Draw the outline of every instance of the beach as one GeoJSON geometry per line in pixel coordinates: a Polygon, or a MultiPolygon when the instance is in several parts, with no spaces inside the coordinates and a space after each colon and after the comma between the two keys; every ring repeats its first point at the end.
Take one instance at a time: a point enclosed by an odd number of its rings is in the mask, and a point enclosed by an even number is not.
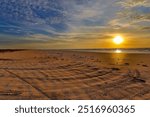
{"type": "Polygon", "coordinates": [[[150,54],[134,53],[106,53],[86,52],[63,50],[15,50],[13,51],[0,51],[0,99],[3,100],[139,100],[144,99],[142,100],[150,99],[150,54]]]}

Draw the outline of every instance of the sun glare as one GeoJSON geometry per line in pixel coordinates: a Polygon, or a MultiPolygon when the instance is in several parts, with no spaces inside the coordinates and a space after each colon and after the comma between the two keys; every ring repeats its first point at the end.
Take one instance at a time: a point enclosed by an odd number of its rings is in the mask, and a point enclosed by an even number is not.
{"type": "Polygon", "coordinates": [[[119,45],[119,44],[123,43],[124,40],[123,37],[119,36],[116,36],[113,40],[114,43],[119,45]]]}

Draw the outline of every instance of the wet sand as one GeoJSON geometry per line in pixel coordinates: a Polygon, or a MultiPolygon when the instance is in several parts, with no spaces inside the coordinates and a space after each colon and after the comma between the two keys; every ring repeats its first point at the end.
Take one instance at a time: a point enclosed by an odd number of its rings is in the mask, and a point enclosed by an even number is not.
{"type": "Polygon", "coordinates": [[[51,99],[55,100],[62,99],[81,99],[104,100],[116,100],[129,99],[133,100],[146,99],[150,99],[150,54],[127,54],[119,53],[121,54],[113,53],[100,53],[84,52],[66,51],[58,50],[60,51],[48,50],[16,50],[12,51],[0,51],[0,99],[5,100],[9,99],[12,100],[14,99],[19,100],[38,100],[51,99]]]}

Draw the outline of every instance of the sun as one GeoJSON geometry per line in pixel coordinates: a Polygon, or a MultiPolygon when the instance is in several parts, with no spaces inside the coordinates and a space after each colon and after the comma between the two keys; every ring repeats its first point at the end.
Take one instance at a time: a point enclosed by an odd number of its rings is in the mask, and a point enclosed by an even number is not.
{"type": "Polygon", "coordinates": [[[119,45],[119,44],[123,43],[124,40],[122,36],[116,36],[113,40],[114,43],[119,45]]]}

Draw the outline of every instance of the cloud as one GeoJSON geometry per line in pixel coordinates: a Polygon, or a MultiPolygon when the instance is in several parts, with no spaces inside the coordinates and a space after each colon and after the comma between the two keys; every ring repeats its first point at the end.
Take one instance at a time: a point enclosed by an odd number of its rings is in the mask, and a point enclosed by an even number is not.
{"type": "Polygon", "coordinates": [[[150,22],[150,10],[149,6],[150,6],[149,0],[122,0],[116,3],[123,9],[120,11],[116,12],[116,18],[115,18],[110,21],[109,20],[109,24],[115,28],[122,28],[129,27],[133,29],[149,29],[148,27],[150,26],[148,22],[150,22]],[[140,27],[145,27],[145,23],[147,25],[146,27],[148,28],[142,28],[140,27]]]}
{"type": "MultiPolygon", "coordinates": [[[[18,0],[1,0],[0,3],[0,9],[1,7],[0,14],[0,23],[7,23],[7,25],[12,26],[10,27],[7,26],[7,29],[11,28],[13,26],[16,26],[21,29],[23,29],[19,32],[22,33],[29,35],[23,30],[27,30],[32,29],[32,30],[35,34],[37,28],[42,27],[40,28],[44,28],[47,27],[49,31],[50,29],[54,31],[56,29],[57,31],[57,25],[59,25],[65,28],[63,22],[65,18],[64,16],[63,9],[58,3],[52,0],[18,0]]],[[[37,33],[39,33],[38,31],[37,33]]]]}
{"type": "Polygon", "coordinates": [[[126,8],[130,8],[140,6],[149,7],[150,5],[150,4],[149,0],[122,0],[117,3],[120,4],[122,7],[126,8]]]}
{"type": "MultiPolygon", "coordinates": [[[[60,0],[62,1],[56,0],[18,0],[1,0],[0,3],[1,10],[0,11],[0,21],[5,21],[9,25],[14,25],[21,29],[20,33],[28,34],[30,34],[23,30],[27,30],[31,29],[35,33],[37,28],[41,27],[42,29],[46,27],[47,30],[51,30],[53,32],[59,32],[70,31],[73,27],[75,28],[82,25],[88,25],[93,24],[91,25],[96,25],[100,23],[99,25],[104,24],[106,19],[107,19],[105,16],[106,12],[108,14],[109,5],[111,5],[111,4],[110,0],[98,0],[100,1],[95,0],[91,1],[87,0],[60,0]]],[[[9,29],[9,27],[6,28],[9,29]]]]}
{"type": "MultiPolygon", "coordinates": [[[[141,30],[147,32],[149,29],[149,23],[150,19],[149,12],[149,4],[148,0],[118,0],[101,0],[0,0],[0,34],[6,36],[0,36],[0,41],[4,43],[11,43],[11,42],[19,44],[23,43],[28,44],[26,43],[44,44],[48,43],[53,45],[64,45],[74,43],[83,42],[87,41],[89,43],[93,41],[109,39],[113,38],[114,34],[119,33],[129,35],[136,33],[132,30],[138,31],[136,30],[141,30]]],[[[147,33],[139,33],[142,35],[147,33]]]]}

